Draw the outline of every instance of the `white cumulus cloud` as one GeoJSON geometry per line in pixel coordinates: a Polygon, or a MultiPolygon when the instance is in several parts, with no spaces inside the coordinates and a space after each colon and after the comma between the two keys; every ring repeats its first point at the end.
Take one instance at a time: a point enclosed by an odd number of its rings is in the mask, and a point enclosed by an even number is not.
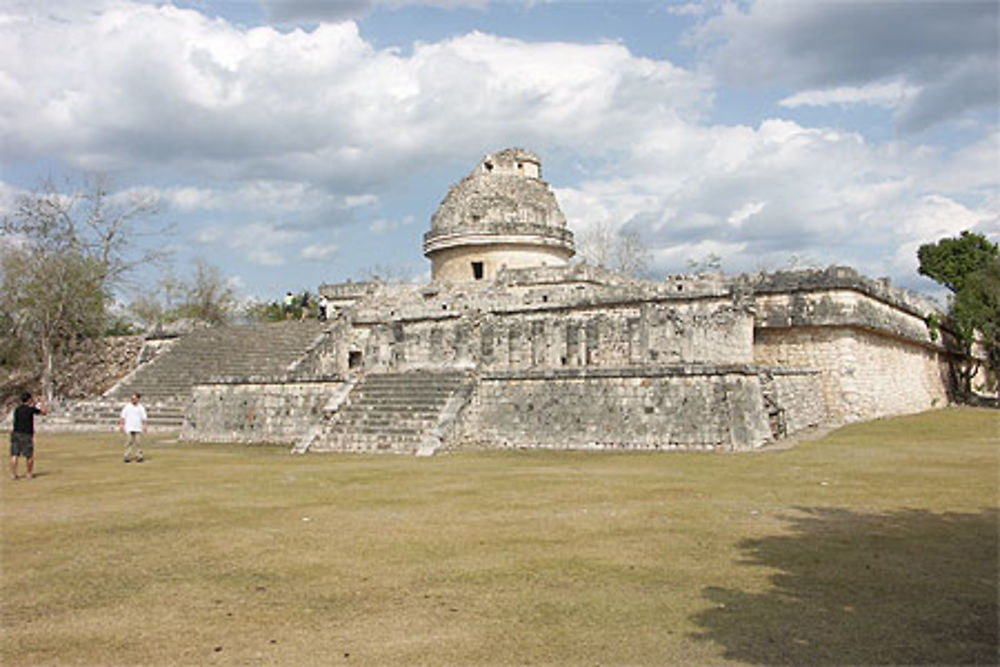
{"type": "Polygon", "coordinates": [[[787,97],[778,102],[779,106],[790,107],[839,105],[843,106],[860,104],[894,108],[900,106],[910,100],[919,92],[921,88],[902,82],[874,84],[863,86],[844,86],[828,89],[803,91],[787,97]]]}
{"type": "MultiPolygon", "coordinates": [[[[690,40],[708,53],[708,68],[722,80],[743,85],[779,83],[807,91],[839,90],[840,97],[865,91],[871,97],[877,87],[902,81],[907,94],[897,112],[897,123],[904,131],[916,131],[970,112],[995,107],[998,97],[998,24],[1000,20],[1000,4],[987,0],[926,0],[910,2],[884,2],[868,0],[840,0],[836,2],[789,2],[785,0],[757,0],[747,3],[725,3],[718,14],[703,22],[691,34],[690,40]]],[[[802,93],[815,98],[819,93],[802,93]]]]}
{"type": "MultiPolygon", "coordinates": [[[[183,240],[220,256],[237,255],[251,265],[247,277],[280,266],[268,280],[283,289],[297,265],[336,257],[362,262],[419,260],[419,223],[483,154],[512,145],[537,151],[574,232],[599,224],[640,233],[662,271],[682,271],[688,262],[718,254],[729,271],[784,265],[795,255],[851,264],[875,275],[911,276],[915,245],[970,227],[998,238],[997,170],[1000,142],[995,129],[955,146],[911,142],[906,132],[879,142],[841,128],[816,126],[782,117],[788,109],[808,106],[869,105],[892,108],[900,128],[919,129],[996,104],[996,2],[772,2],[675,7],[686,15],[708,8],[692,37],[704,61],[689,68],[633,53],[623,42],[529,41],[475,31],[435,41],[414,41],[408,51],[380,47],[365,39],[347,15],[376,6],[360,0],[335,17],[317,2],[267,2],[271,17],[306,27],[246,27],[175,5],[106,0],[11,2],[0,10],[0,139],[6,164],[57,164],[88,170],[107,170],[153,192],[185,226],[183,240]],[[770,118],[751,124],[709,122],[718,85],[725,81],[787,87],[770,118]],[[415,198],[425,210],[391,208],[414,183],[435,190],[415,198]],[[416,257],[371,257],[405,245],[416,257]]],[[[0,190],[0,207],[9,207],[10,187],[0,190]]]]}

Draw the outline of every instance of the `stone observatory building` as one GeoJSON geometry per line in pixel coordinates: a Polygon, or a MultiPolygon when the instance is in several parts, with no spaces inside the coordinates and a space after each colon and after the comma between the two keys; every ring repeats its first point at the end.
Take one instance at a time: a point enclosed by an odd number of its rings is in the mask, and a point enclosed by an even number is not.
{"type": "MultiPolygon", "coordinates": [[[[935,305],[846,268],[735,276],[682,274],[648,282],[570,260],[574,241],[535,154],[513,147],[487,156],[448,191],[432,219],[422,247],[432,266],[433,282],[423,285],[370,282],[320,285],[333,308],[326,323],[279,323],[204,333],[213,350],[228,348],[223,335],[235,339],[228,359],[196,364],[183,374],[189,384],[175,391],[184,416],[182,439],[209,442],[288,442],[296,452],[383,452],[427,454],[470,447],[733,451],[757,448],[806,429],[923,410],[949,402],[949,357],[945,332],[932,331],[924,321],[935,305]],[[290,335],[289,324],[308,338],[280,343],[285,358],[253,357],[253,350],[268,349],[267,336],[290,335]]],[[[176,356],[168,348],[111,392],[148,391],[176,356]]],[[[199,347],[190,340],[176,344],[190,358],[199,347]]]]}
{"type": "Polygon", "coordinates": [[[542,180],[541,162],[535,154],[521,148],[510,148],[485,157],[469,175],[451,187],[431,220],[431,230],[424,235],[424,254],[431,261],[432,281],[439,282],[479,280],[492,281],[501,269],[552,266],[565,266],[574,253],[572,233],[566,227],[566,221],[548,184],[542,180]]]}

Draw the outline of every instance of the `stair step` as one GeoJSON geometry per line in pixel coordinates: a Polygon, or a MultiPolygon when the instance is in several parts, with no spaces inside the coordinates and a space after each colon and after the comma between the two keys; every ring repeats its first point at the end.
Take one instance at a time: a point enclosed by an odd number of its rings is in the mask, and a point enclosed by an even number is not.
{"type": "Polygon", "coordinates": [[[106,394],[108,398],[123,400],[136,391],[144,396],[144,403],[155,400],[169,400],[185,402],[190,398],[193,386],[220,377],[236,377],[254,375],[276,375],[284,373],[290,366],[302,358],[327,325],[313,321],[218,327],[198,330],[179,339],[106,394]]]}
{"type": "Polygon", "coordinates": [[[418,450],[431,430],[437,424],[443,409],[468,380],[467,375],[459,373],[408,372],[375,374],[366,375],[353,389],[346,405],[342,407],[311,448],[317,451],[335,451],[413,453],[418,450]]]}

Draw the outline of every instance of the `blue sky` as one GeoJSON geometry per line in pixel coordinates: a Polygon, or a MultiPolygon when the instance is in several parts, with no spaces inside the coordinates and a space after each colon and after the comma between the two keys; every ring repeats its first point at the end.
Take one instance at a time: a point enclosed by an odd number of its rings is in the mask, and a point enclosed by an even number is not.
{"type": "MultiPolygon", "coordinates": [[[[418,281],[430,276],[420,241],[441,198],[484,155],[513,145],[532,149],[578,237],[598,225],[637,232],[649,249],[656,274],[678,273],[714,254],[728,273],[800,266],[853,265],[866,274],[926,292],[935,285],[916,275],[915,249],[923,243],[971,229],[1000,241],[998,94],[998,6],[994,0],[665,2],[660,1],[430,0],[178,0],[168,3],[121,0],[0,0],[0,210],[8,214],[17,197],[47,176],[107,175],[123,196],[140,191],[158,198],[162,211],[154,224],[171,223],[174,232],[157,243],[172,250],[174,273],[184,277],[197,257],[211,262],[245,296],[267,299],[322,283],[362,278],[377,268],[418,281]]],[[[150,266],[138,279],[153,285],[161,273],[150,266]]]]}

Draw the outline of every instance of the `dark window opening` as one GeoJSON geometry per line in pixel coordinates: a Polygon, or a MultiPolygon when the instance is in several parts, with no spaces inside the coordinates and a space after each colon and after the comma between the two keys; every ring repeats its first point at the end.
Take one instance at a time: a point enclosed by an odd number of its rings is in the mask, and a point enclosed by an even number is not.
{"type": "Polygon", "coordinates": [[[360,368],[362,364],[362,351],[349,351],[348,358],[348,365],[349,369],[353,369],[360,368]]]}
{"type": "Polygon", "coordinates": [[[473,276],[475,280],[479,280],[483,279],[484,275],[484,267],[483,262],[472,262],[471,267],[472,265],[473,276]]]}

